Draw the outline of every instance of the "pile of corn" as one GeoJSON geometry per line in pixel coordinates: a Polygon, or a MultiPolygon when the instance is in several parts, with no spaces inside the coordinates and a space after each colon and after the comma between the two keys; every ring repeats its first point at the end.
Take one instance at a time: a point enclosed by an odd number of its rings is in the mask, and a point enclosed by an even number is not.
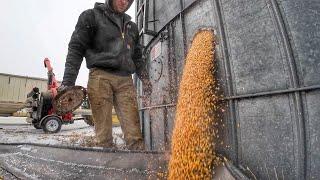
{"type": "Polygon", "coordinates": [[[214,112],[218,110],[217,102],[218,100],[218,94],[216,91],[216,81],[213,74],[214,74],[215,69],[214,65],[215,41],[213,32],[209,30],[202,30],[195,35],[193,42],[187,56],[179,91],[179,95],[174,129],[172,139],[171,156],[169,164],[169,179],[173,180],[182,179],[212,179],[214,167],[219,163],[220,159],[216,157],[214,149],[216,137],[218,136],[214,128],[214,124],[216,120],[214,117],[214,112]]]}

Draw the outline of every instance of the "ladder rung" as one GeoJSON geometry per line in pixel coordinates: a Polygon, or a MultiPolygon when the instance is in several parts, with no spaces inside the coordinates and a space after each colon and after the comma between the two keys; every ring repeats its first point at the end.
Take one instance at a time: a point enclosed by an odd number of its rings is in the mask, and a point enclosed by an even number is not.
{"type": "Polygon", "coordinates": [[[140,36],[144,33],[144,30],[143,27],[139,33],[139,37],[140,36]]]}
{"type": "Polygon", "coordinates": [[[146,29],[145,34],[153,36],[157,36],[157,32],[151,30],[147,30],[146,29]]]}
{"type": "Polygon", "coordinates": [[[137,17],[143,10],[144,12],[144,5],[143,3],[137,12],[137,17]]]}

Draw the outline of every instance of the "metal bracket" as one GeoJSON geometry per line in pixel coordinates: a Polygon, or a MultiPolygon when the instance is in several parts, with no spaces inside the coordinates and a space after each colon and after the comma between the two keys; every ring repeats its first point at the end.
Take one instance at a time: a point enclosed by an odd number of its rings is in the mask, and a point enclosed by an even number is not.
{"type": "Polygon", "coordinates": [[[169,36],[169,33],[167,29],[166,29],[160,33],[160,39],[158,39],[162,42],[165,40],[167,40],[169,36]]]}
{"type": "MultiPolygon", "coordinates": [[[[141,15],[142,15],[142,28],[139,33],[139,37],[140,37],[145,34],[148,35],[150,35],[154,37],[158,35],[158,33],[152,30],[149,30],[148,25],[149,22],[153,22],[154,23],[160,20],[155,20],[149,21],[149,0],[143,0],[143,2],[140,7],[137,7],[138,11],[137,12],[137,17],[141,15]]],[[[138,18],[135,19],[138,20],[138,18]]]]}
{"type": "Polygon", "coordinates": [[[150,30],[144,29],[144,34],[150,35],[153,36],[157,36],[158,33],[154,31],[150,30]]]}

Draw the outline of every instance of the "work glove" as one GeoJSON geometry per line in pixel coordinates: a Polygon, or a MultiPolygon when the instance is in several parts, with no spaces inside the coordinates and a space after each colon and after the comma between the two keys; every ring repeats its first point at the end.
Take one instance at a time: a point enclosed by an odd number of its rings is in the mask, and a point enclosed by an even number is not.
{"type": "Polygon", "coordinates": [[[60,93],[69,87],[70,87],[70,86],[62,84],[58,87],[57,91],[59,95],[59,93],[60,93]]]}

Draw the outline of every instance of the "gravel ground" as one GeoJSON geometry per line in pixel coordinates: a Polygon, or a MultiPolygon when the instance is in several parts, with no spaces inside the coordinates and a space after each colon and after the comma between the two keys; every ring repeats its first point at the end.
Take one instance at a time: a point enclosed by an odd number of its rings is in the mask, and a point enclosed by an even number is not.
{"type": "MultiPolygon", "coordinates": [[[[44,133],[42,129],[36,129],[30,124],[26,123],[25,118],[5,118],[1,117],[0,120],[0,142],[7,143],[31,143],[44,144],[57,145],[80,146],[94,146],[93,138],[94,134],[94,128],[88,125],[83,121],[75,121],[74,124],[67,125],[63,125],[61,131],[55,134],[48,134],[44,133]]],[[[113,130],[114,143],[116,144],[119,149],[124,149],[124,144],[123,135],[120,127],[114,127],[113,130]]]]}
{"type": "MultiPolygon", "coordinates": [[[[163,154],[156,154],[140,152],[121,151],[117,152],[108,152],[86,151],[66,149],[60,149],[47,147],[28,145],[6,145],[2,144],[0,147],[0,166],[7,168],[18,177],[27,177],[21,179],[108,179],[112,180],[125,179],[131,180],[142,179],[158,179],[159,173],[163,175],[166,169],[167,160],[163,154]]],[[[92,147],[93,142],[94,131],[93,127],[89,126],[84,121],[76,121],[70,125],[64,125],[59,133],[53,134],[45,134],[42,129],[36,129],[30,124],[24,123],[25,119],[13,118],[0,118],[0,143],[28,143],[83,147],[92,147]]],[[[113,133],[114,141],[118,150],[124,150],[124,144],[123,135],[120,127],[113,127],[113,133]]],[[[0,168],[0,180],[17,179],[9,173],[0,168]]]]}
{"type": "Polygon", "coordinates": [[[17,180],[17,178],[16,178],[9,173],[5,171],[1,168],[0,169],[0,180],[17,180]]]}

